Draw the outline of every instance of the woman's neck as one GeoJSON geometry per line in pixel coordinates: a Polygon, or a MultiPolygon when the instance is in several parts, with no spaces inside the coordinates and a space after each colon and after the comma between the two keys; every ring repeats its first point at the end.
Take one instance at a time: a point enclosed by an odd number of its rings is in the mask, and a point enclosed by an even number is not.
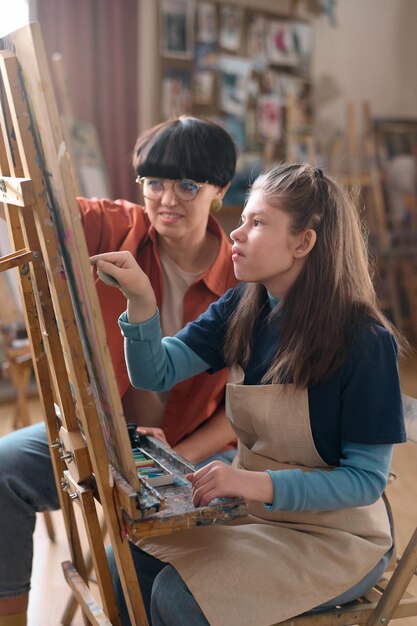
{"type": "Polygon", "coordinates": [[[215,235],[207,231],[202,240],[196,241],[166,238],[158,237],[158,245],[159,249],[169,256],[174,263],[184,271],[192,273],[202,273],[210,267],[216,258],[219,245],[219,241],[215,235]]]}

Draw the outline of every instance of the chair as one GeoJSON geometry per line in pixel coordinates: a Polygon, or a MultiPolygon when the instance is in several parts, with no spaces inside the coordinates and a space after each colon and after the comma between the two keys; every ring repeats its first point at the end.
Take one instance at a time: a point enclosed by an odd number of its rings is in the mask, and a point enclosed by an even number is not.
{"type": "Polygon", "coordinates": [[[31,425],[27,400],[28,398],[28,389],[33,370],[32,360],[29,341],[27,338],[26,340],[18,340],[20,343],[13,342],[8,346],[6,346],[6,360],[1,366],[3,377],[10,379],[16,393],[16,399],[14,408],[13,425],[14,429],[31,425]]]}
{"type": "MultiPolygon", "coordinates": [[[[398,556],[392,572],[387,572],[369,592],[355,601],[341,606],[306,613],[279,623],[273,626],[338,626],[361,625],[371,626],[384,625],[395,619],[417,616],[417,596],[410,593],[407,589],[413,576],[417,576],[417,519],[416,527],[402,556],[398,556]]],[[[417,442],[417,399],[403,396],[408,441],[417,442]]]]}

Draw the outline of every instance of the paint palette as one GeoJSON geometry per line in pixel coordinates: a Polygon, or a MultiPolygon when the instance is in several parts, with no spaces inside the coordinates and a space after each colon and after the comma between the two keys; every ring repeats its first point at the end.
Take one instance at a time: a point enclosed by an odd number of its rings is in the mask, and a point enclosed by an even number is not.
{"type": "Polygon", "coordinates": [[[132,450],[135,464],[139,477],[143,478],[151,485],[155,487],[158,486],[168,485],[174,482],[174,475],[170,470],[142,448],[134,447],[132,450]]]}

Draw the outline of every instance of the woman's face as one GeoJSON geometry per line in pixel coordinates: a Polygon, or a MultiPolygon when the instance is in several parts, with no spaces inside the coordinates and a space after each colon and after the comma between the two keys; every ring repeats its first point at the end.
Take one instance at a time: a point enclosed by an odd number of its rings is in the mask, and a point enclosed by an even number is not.
{"type": "Polygon", "coordinates": [[[289,214],[269,204],[260,190],[252,192],[241,217],[241,225],[230,234],[233,241],[232,254],[235,274],[238,279],[247,282],[255,282],[263,284],[268,290],[270,294],[276,297],[283,297],[293,284],[302,268],[305,255],[301,254],[305,233],[294,235],[290,233],[290,218],[289,214]]]}
{"type": "MultiPolygon", "coordinates": [[[[192,237],[201,239],[205,236],[210,209],[213,199],[223,197],[224,191],[219,187],[206,183],[197,183],[198,189],[196,197],[191,200],[183,200],[175,193],[174,185],[177,181],[170,179],[155,178],[147,177],[146,184],[149,188],[155,187],[160,188],[162,182],[162,192],[159,198],[151,199],[152,191],[147,197],[144,189],[144,199],[146,211],[151,222],[160,237],[179,239],[192,237]]],[[[183,188],[187,188],[186,182],[183,188]]]]}

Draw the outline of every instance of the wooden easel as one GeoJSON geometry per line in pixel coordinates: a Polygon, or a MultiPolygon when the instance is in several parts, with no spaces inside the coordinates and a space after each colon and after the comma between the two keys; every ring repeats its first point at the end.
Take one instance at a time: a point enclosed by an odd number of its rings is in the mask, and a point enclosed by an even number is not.
{"type": "MultiPolygon", "coordinates": [[[[82,609],[86,624],[101,626],[118,625],[119,619],[94,500],[100,501],[112,545],[132,625],[144,626],[148,624],[127,538],[128,533],[134,540],[149,534],[160,534],[199,524],[210,524],[246,514],[244,502],[238,499],[224,499],[218,504],[196,509],[192,505],[190,484],[168,488],[163,497],[143,479],[138,478],[108,348],[77,205],[69,160],[54,98],[39,26],[34,23],[0,39],[0,199],[4,204],[13,252],[0,260],[0,271],[18,267],[26,324],[40,397],[44,412],[56,482],[72,559],[63,564],[65,577],[82,609]],[[78,505],[81,510],[99,590],[100,601],[95,599],[88,586],[87,574],[73,505],[78,505]],[[181,506],[171,506],[181,490],[181,506]],[[57,419],[54,401],[60,409],[61,419],[57,419]]],[[[169,449],[150,439],[148,445],[180,475],[195,469],[169,449]]]]}
{"type": "MultiPolygon", "coordinates": [[[[119,531],[119,519],[115,509],[108,460],[96,408],[93,402],[87,368],[67,283],[62,276],[62,263],[56,231],[48,205],[44,176],[39,164],[34,138],[30,130],[31,122],[21,83],[22,78],[16,56],[8,51],[2,51],[0,57],[3,108],[1,114],[2,144],[1,148],[2,198],[6,205],[7,219],[15,252],[2,259],[0,268],[21,267],[20,276],[27,325],[40,394],[47,422],[53,462],[56,471],[57,485],[71,551],[72,564],[66,567],[67,579],[75,594],[84,597],[87,592],[85,568],[71,499],[78,502],[83,514],[103,604],[103,611],[86,604],[83,609],[89,623],[118,623],[118,615],[94,503],[93,489],[81,485],[94,474],[106,520],[116,548],[115,552],[120,563],[123,582],[129,600],[132,623],[147,623],[138,586],[134,584],[135,574],[128,544],[119,531]],[[61,410],[63,425],[59,428],[54,409],[54,395],[61,410]],[[82,422],[85,442],[80,433],[78,418],[82,422]],[[94,453],[88,453],[88,444],[94,453]]],[[[68,166],[64,153],[60,162],[64,171],[68,166]]],[[[126,432],[126,453],[130,449],[126,432]]],[[[133,484],[137,478],[131,470],[133,484]]],[[[109,355],[103,355],[105,362],[109,355]]]]}
{"type": "Polygon", "coordinates": [[[372,125],[369,104],[364,102],[360,118],[361,124],[360,130],[357,110],[352,102],[348,102],[346,108],[346,132],[344,136],[339,135],[334,139],[329,156],[329,170],[336,179],[350,189],[356,195],[360,194],[365,211],[365,216],[370,235],[370,249],[375,261],[375,283],[380,305],[402,331],[408,331],[407,324],[403,314],[402,297],[399,278],[403,274],[405,267],[410,267],[411,254],[393,247],[391,237],[388,213],[384,197],[382,174],[377,159],[375,135],[372,125]]]}

